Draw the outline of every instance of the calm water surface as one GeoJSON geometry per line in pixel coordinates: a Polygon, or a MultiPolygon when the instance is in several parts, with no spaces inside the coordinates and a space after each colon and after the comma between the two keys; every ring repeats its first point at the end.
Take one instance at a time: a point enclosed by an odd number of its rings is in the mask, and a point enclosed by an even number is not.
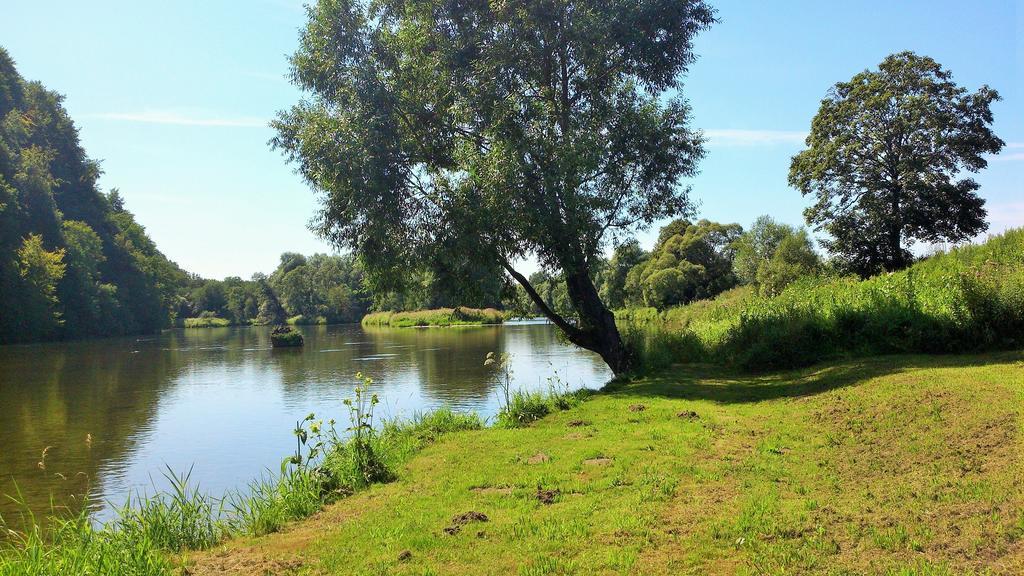
{"type": "MultiPolygon", "coordinates": [[[[326,326],[301,328],[307,342],[303,349],[272,351],[266,327],[222,328],[172,331],[153,337],[0,347],[0,494],[20,492],[28,507],[37,513],[48,511],[51,495],[59,502],[68,502],[67,495],[88,493],[101,518],[109,511],[106,502],[120,504],[132,490],[153,491],[154,483],[162,488],[161,473],[167,465],[176,471],[192,470],[192,477],[203,490],[215,494],[241,487],[265,471],[279,469],[281,459],[294,451],[294,423],[312,411],[325,418],[346,418],[341,401],[351,395],[358,370],[372,377],[381,400],[377,414],[393,418],[444,405],[490,417],[497,411],[497,393],[491,373],[481,365],[488,351],[512,353],[515,388],[547,390],[549,377],[556,375],[572,388],[601,386],[611,375],[598,356],[558,341],[553,325],[541,323],[512,323],[498,327],[403,329],[326,326]]],[[[3,497],[0,514],[9,519],[21,508],[3,497]]]]}

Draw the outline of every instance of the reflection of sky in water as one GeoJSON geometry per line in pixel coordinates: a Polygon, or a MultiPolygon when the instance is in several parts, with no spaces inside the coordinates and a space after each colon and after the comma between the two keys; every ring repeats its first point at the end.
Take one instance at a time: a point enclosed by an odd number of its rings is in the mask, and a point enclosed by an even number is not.
{"type": "MultiPolygon", "coordinates": [[[[171,332],[152,340],[108,340],[104,348],[94,344],[8,347],[0,352],[2,369],[60,355],[61,369],[35,376],[57,380],[37,384],[0,375],[0,402],[18,402],[24,417],[0,424],[0,440],[22,434],[33,418],[44,422],[12,456],[0,456],[0,478],[13,476],[22,488],[33,484],[33,491],[61,489],[30,469],[47,438],[65,438],[63,459],[53,462],[66,470],[85,468],[92,478],[93,494],[120,504],[128,490],[152,490],[153,483],[163,487],[161,474],[166,465],[181,473],[190,469],[203,490],[216,494],[242,486],[266,470],[276,471],[295,446],[292,428],[309,413],[337,419],[342,430],[348,415],[340,401],[351,395],[357,371],[373,378],[380,400],[377,417],[403,417],[444,405],[490,417],[498,410],[498,400],[492,372],[482,366],[487,351],[511,353],[515,388],[544,390],[550,386],[548,379],[557,374],[562,385],[598,387],[611,375],[597,356],[560,342],[548,324],[511,324],[501,327],[409,329],[362,328],[358,326],[304,327],[306,346],[299,350],[270,350],[266,328],[207,329],[171,332]],[[83,411],[83,418],[49,418],[65,406],[83,411]],[[96,437],[88,452],[73,442],[87,430],[96,437]]],[[[46,502],[42,494],[32,494],[31,504],[46,502]]]]}

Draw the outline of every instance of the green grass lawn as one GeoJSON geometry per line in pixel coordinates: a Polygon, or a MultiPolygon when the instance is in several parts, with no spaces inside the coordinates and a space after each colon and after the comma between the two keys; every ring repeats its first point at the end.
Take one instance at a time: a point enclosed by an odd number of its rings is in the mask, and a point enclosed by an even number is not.
{"type": "Polygon", "coordinates": [[[963,356],[893,356],[852,361],[767,376],[748,376],[719,367],[689,366],[613,386],[573,409],[551,415],[526,429],[488,429],[450,434],[412,458],[392,484],[373,486],[280,533],[256,539],[240,539],[184,559],[190,574],[762,574],[1024,574],[1024,353],[963,356]],[[481,512],[488,520],[455,521],[466,512],[481,512]]]}

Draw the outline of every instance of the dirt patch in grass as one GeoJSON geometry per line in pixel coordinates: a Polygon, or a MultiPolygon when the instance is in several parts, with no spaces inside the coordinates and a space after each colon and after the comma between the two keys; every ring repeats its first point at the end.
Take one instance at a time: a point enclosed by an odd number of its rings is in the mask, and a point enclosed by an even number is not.
{"type": "Polygon", "coordinates": [[[548,462],[551,460],[551,457],[547,454],[543,452],[539,452],[534,455],[526,459],[526,463],[532,465],[548,462]]]}
{"type": "Polygon", "coordinates": [[[451,517],[450,525],[444,528],[443,532],[449,535],[454,535],[460,532],[463,526],[470,523],[477,522],[489,522],[489,517],[482,513],[475,511],[470,511],[451,517]]]}
{"type": "Polygon", "coordinates": [[[185,568],[182,573],[191,576],[209,576],[229,574],[288,576],[299,573],[305,566],[304,561],[297,559],[283,559],[251,554],[244,554],[237,551],[225,551],[211,555],[200,565],[185,568]]]}
{"type": "Polygon", "coordinates": [[[595,466],[602,466],[611,464],[614,459],[606,457],[600,456],[586,459],[583,462],[584,465],[595,466]]]}
{"type": "MultiPolygon", "coordinates": [[[[346,500],[329,506],[322,511],[300,522],[289,524],[283,531],[258,538],[240,538],[228,541],[225,546],[206,551],[189,553],[184,562],[184,569],[192,576],[219,576],[223,575],[246,576],[289,575],[288,569],[294,568],[297,557],[306,558],[308,549],[334,527],[344,523],[355,521],[364,516],[374,516],[391,501],[392,493],[390,485],[387,490],[361,494],[359,507],[347,506],[346,500]]],[[[308,571],[315,562],[305,561],[300,567],[308,571]]]]}
{"type": "Polygon", "coordinates": [[[560,493],[560,490],[556,489],[551,489],[545,490],[538,484],[536,495],[537,500],[541,503],[545,505],[553,504],[560,493]]]}
{"type": "Polygon", "coordinates": [[[642,404],[633,404],[629,406],[629,411],[632,412],[641,412],[645,410],[646,410],[646,406],[642,404]]]}

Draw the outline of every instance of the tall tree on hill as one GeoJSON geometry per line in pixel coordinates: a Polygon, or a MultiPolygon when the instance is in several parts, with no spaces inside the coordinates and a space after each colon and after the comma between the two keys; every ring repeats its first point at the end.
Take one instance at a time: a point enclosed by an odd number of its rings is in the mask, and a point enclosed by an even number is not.
{"type": "Polygon", "coordinates": [[[440,0],[322,0],[310,6],[299,49],[292,59],[294,81],[312,96],[278,117],[274,142],[323,196],[323,208],[314,227],[322,236],[361,255],[371,286],[378,290],[394,284],[404,270],[424,269],[442,246],[450,257],[501,266],[574,344],[598,352],[616,373],[629,369],[631,361],[615,323],[592,280],[591,269],[607,239],[660,219],[684,213],[691,206],[680,179],[693,175],[703,152],[701,136],[688,128],[689,108],[678,94],[679,78],[693,61],[692,39],[714,22],[714,10],[700,0],[573,0],[444,2],[440,0]],[[544,268],[562,273],[577,322],[553,311],[513,263],[533,255],[544,268]]]}
{"type": "Polygon", "coordinates": [[[993,117],[989,106],[1000,98],[997,92],[985,85],[972,94],[952,81],[952,74],[932,59],[908,51],[888,56],[875,71],[863,71],[847,82],[836,83],[821,104],[806,141],[808,148],[793,157],[788,181],[805,195],[816,195],[816,203],[804,212],[808,223],[828,232],[832,238],[823,244],[861,276],[904,268],[913,261],[907,246],[915,241],[962,241],[986,230],[984,202],[976,193],[980,185],[970,177],[959,178],[965,172],[976,172],[988,166],[983,154],[999,152],[1005,144],[990,129],[993,117]]]}

